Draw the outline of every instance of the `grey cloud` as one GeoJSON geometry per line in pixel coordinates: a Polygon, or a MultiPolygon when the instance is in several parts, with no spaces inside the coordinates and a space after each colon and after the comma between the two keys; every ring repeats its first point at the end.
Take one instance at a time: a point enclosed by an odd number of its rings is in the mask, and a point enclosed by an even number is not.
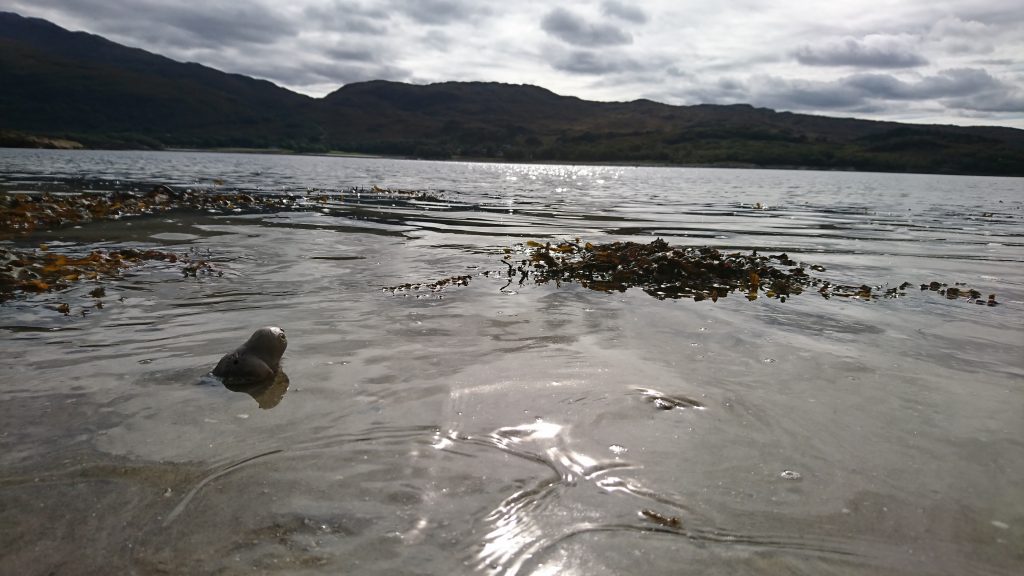
{"type": "Polygon", "coordinates": [[[443,52],[447,52],[450,48],[452,41],[451,37],[447,34],[439,30],[433,29],[426,32],[422,37],[423,42],[428,46],[436,50],[443,52]]]}
{"type": "Polygon", "coordinates": [[[366,48],[347,46],[337,46],[325,50],[326,55],[338,60],[366,62],[374,62],[380,59],[379,52],[372,51],[366,48]]]}
{"type": "Polygon", "coordinates": [[[1001,28],[1007,27],[1014,28],[1024,22],[1024,12],[1020,8],[1019,0],[988,0],[984,2],[978,2],[966,3],[957,10],[958,14],[957,18],[980,23],[1001,28]]]}
{"type": "Polygon", "coordinates": [[[693,74],[677,65],[671,65],[665,69],[665,73],[672,77],[679,78],[689,78],[693,76],[693,74]]]}
{"type": "Polygon", "coordinates": [[[376,8],[367,8],[362,3],[346,0],[336,0],[327,5],[319,5],[309,6],[304,9],[305,20],[313,27],[324,30],[362,34],[379,35],[387,33],[388,28],[386,24],[391,15],[386,11],[376,8]]]}
{"type": "Polygon", "coordinates": [[[937,75],[925,77],[914,83],[902,81],[888,74],[862,74],[849,76],[839,81],[842,85],[859,90],[868,97],[898,100],[921,100],[943,98],[960,97],[994,91],[1001,91],[1009,87],[981,69],[954,69],[943,71],[937,75]]]}
{"type": "Polygon", "coordinates": [[[647,14],[642,10],[634,5],[627,4],[616,0],[606,0],[602,5],[602,12],[606,15],[617,17],[621,19],[639,24],[647,23],[648,18],[647,14]]]}
{"type": "Polygon", "coordinates": [[[589,23],[581,17],[561,8],[556,8],[548,13],[542,20],[541,25],[545,32],[570,44],[585,47],[594,47],[630,44],[633,36],[614,26],[607,24],[593,24],[589,23]]]}
{"type": "Polygon", "coordinates": [[[927,60],[904,43],[890,39],[860,40],[852,38],[845,39],[816,46],[806,45],[801,47],[794,52],[795,57],[801,64],[817,66],[849,66],[879,68],[905,68],[921,66],[927,64],[927,60]]]}
{"type": "Polygon", "coordinates": [[[799,109],[852,109],[865,103],[865,96],[862,91],[848,86],[841,82],[820,82],[801,80],[790,80],[778,78],[757,79],[753,88],[759,101],[774,108],[799,109]]]}
{"type": "Polygon", "coordinates": [[[257,44],[268,44],[279,38],[294,35],[298,30],[296,23],[281,17],[260,4],[210,1],[199,3],[167,3],[156,0],[139,0],[127,9],[122,0],[81,0],[74,2],[59,0],[34,0],[29,4],[32,9],[47,8],[70,14],[93,25],[93,31],[103,34],[113,34],[143,40],[147,43],[173,46],[208,47],[238,42],[257,44]]]}
{"type": "Polygon", "coordinates": [[[410,2],[398,0],[393,3],[394,10],[402,13],[418,23],[430,25],[442,25],[471,18],[485,11],[479,3],[467,0],[418,0],[410,2]]]}
{"type": "Polygon", "coordinates": [[[630,59],[617,56],[603,52],[597,52],[586,50],[574,50],[555,57],[552,61],[552,66],[556,69],[577,74],[587,74],[596,75],[631,71],[637,68],[637,63],[630,59]]]}
{"type": "Polygon", "coordinates": [[[1024,112],[1024,91],[1019,87],[1000,80],[981,69],[950,69],[912,81],[906,81],[887,74],[856,74],[828,82],[783,79],[774,77],[753,79],[748,88],[748,95],[762,105],[786,109],[841,110],[860,112],[879,107],[881,103],[915,103],[921,105],[931,102],[952,110],[999,112],[1024,112]]]}
{"type": "Polygon", "coordinates": [[[1016,93],[996,92],[979,94],[966,98],[950,99],[946,103],[949,107],[972,111],[991,112],[1024,113],[1024,92],[1018,90],[1016,93]]]}

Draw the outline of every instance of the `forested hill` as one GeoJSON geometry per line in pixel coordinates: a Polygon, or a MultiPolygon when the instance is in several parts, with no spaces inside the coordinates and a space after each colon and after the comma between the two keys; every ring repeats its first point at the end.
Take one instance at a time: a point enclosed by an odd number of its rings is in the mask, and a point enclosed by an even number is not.
{"type": "Polygon", "coordinates": [[[47,21],[0,13],[0,145],[39,144],[39,136],[76,141],[92,147],[160,148],[165,147],[222,147],[281,148],[303,152],[341,151],[437,158],[465,157],[544,161],[646,163],[846,169],[1024,176],[1024,129],[918,125],[805,115],[739,105],[672,106],[645,100],[622,103],[592,102],[557,94],[536,86],[465,82],[414,85],[382,81],[349,84],[319,100],[301,95],[265,81],[220,71],[194,63],[183,63],[81,32],[70,32],[47,21]]]}

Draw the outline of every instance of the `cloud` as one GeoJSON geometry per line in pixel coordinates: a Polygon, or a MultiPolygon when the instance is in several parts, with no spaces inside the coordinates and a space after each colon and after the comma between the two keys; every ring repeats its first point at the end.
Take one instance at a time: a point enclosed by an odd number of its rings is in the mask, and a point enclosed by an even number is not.
{"type": "Polygon", "coordinates": [[[326,55],[336,60],[341,60],[365,62],[374,62],[380,59],[379,53],[367,47],[360,45],[339,45],[325,50],[326,55]]]}
{"type": "Polygon", "coordinates": [[[199,3],[164,2],[159,0],[139,0],[128,6],[121,0],[79,0],[71,3],[58,0],[33,0],[30,6],[69,13],[92,23],[92,31],[103,34],[132,35],[143,36],[150,42],[161,45],[200,47],[210,47],[236,42],[256,44],[269,44],[279,38],[295,35],[299,30],[297,23],[276,13],[260,3],[242,3],[210,1],[199,3]]]}
{"type": "Polygon", "coordinates": [[[648,18],[647,14],[640,8],[634,5],[621,2],[617,0],[606,0],[602,5],[602,12],[607,15],[638,24],[643,24],[647,22],[648,18]]]}
{"type": "Polygon", "coordinates": [[[360,3],[349,0],[335,0],[326,4],[316,4],[307,6],[302,10],[303,21],[308,23],[313,29],[359,34],[382,35],[388,32],[387,23],[390,18],[389,11],[377,8],[367,8],[360,3]]]}
{"type": "Polygon", "coordinates": [[[467,0],[417,0],[413,1],[395,0],[392,4],[392,9],[407,16],[420,24],[435,25],[443,25],[467,19],[487,11],[480,3],[467,0]]]}
{"type": "Polygon", "coordinates": [[[576,74],[582,74],[599,75],[617,73],[628,71],[635,71],[638,67],[638,63],[630,59],[618,55],[587,50],[573,50],[554,57],[551,64],[555,69],[576,74]]]}
{"type": "Polygon", "coordinates": [[[939,105],[949,110],[1024,113],[1024,92],[1018,87],[998,79],[981,69],[951,69],[912,80],[903,80],[888,74],[855,74],[829,82],[771,77],[754,77],[748,84],[746,93],[762,105],[791,110],[832,110],[861,111],[881,109],[887,103],[913,103],[919,105],[939,105]]]}
{"type": "Polygon", "coordinates": [[[936,75],[924,77],[915,82],[906,82],[886,74],[858,74],[842,79],[839,83],[859,90],[869,97],[899,100],[922,100],[955,97],[963,97],[987,92],[1004,91],[1010,87],[980,69],[952,69],[943,71],[936,75]]]}
{"type": "Polygon", "coordinates": [[[877,68],[908,68],[922,66],[928,64],[928,60],[915,51],[906,38],[878,35],[870,35],[861,40],[848,37],[840,40],[836,40],[819,45],[803,45],[794,52],[795,59],[802,64],[816,66],[847,66],[877,68]]]}
{"type": "Polygon", "coordinates": [[[633,40],[630,34],[614,26],[607,24],[593,24],[589,23],[581,17],[561,8],[556,8],[545,15],[541,23],[542,29],[549,34],[572,45],[587,47],[597,47],[630,44],[633,40]]]}

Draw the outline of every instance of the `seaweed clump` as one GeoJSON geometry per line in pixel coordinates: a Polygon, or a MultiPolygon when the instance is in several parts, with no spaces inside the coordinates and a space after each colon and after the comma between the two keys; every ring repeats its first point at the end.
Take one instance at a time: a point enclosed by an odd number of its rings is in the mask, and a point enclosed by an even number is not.
{"type": "MultiPolygon", "coordinates": [[[[406,295],[410,292],[421,291],[432,294],[438,294],[448,287],[453,286],[468,286],[471,279],[470,275],[462,275],[458,276],[453,276],[432,282],[426,283],[409,283],[381,288],[383,292],[390,292],[393,294],[399,294],[406,295]]],[[[416,297],[418,298],[426,294],[417,294],[416,297]]]]}
{"type": "Polygon", "coordinates": [[[528,263],[536,283],[557,282],[574,282],[593,290],[622,292],[631,287],[638,287],[657,299],[691,298],[696,301],[708,299],[716,301],[732,292],[743,292],[750,301],[761,295],[782,300],[801,293],[810,287],[824,284],[808,275],[805,270],[784,253],[766,256],[756,254],[724,253],[712,247],[673,247],[660,238],[647,244],[632,242],[618,242],[596,245],[589,243],[563,242],[557,245],[528,242],[532,249],[528,263]]]}
{"type": "MultiPolygon", "coordinates": [[[[510,255],[504,256],[510,280],[520,274],[520,285],[531,275],[537,284],[574,282],[593,290],[608,292],[623,292],[633,286],[658,299],[690,298],[695,301],[710,300],[714,302],[733,292],[741,292],[750,301],[762,296],[782,301],[806,291],[814,291],[826,299],[835,297],[868,300],[903,297],[912,283],[906,282],[893,286],[852,285],[832,282],[812,275],[806,271],[825,272],[824,266],[798,263],[784,253],[764,256],[757,253],[724,252],[711,247],[673,247],[660,238],[649,243],[619,242],[596,244],[564,241],[556,245],[527,241],[529,258],[515,266],[510,255]]],[[[948,299],[963,298],[992,306],[997,304],[994,294],[982,302],[979,292],[960,283],[952,287],[937,282],[921,285],[922,290],[938,291],[948,299]]]]}
{"type": "Polygon", "coordinates": [[[216,193],[207,191],[177,190],[165,185],[156,185],[146,194],[120,191],[104,194],[81,193],[71,194],[53,194],[47,193],[36,195],[21,193],[0,195],[0,239],[28,235],[35,231],[52,229],[60,226],[165,212],[175,209],[210,210],[254,210],[292,207],[297,199],[290,196],[274,195],[253,195],[235,192],[216,193]]]}
{"type": "Polygon", "coordinates": [[[968,288],[966,284],[957,282],[952,286],[936,281],[931,281],[920,286],[922,291],[930,290],[928,291],[936,292],[950,300],[955,300],[963,298],[980,305],[995,306],[999,305],[995,294],[989,294],[987,300],[983,300],[981,292],[975,289],[968,288]]]}
{"type": "MultiPolygon", "coordinates": [[[[107,251],[95,250],[84,256],[73,256],[51,252],[44,245],[40,250],[26,251],[0,247],[0,302],[11,299],[18,293],[37,293],[61,290],[80,280],[97,280],[118,275],[123,269],[135,266],[147,261],[163,261],[174,263],[179,259],[174,253],[153,250],[140,250],[129,248],[107,251]]],[[[98,287],[89,294],[97,298],[101,297],[106,291],[98,287]]]]}

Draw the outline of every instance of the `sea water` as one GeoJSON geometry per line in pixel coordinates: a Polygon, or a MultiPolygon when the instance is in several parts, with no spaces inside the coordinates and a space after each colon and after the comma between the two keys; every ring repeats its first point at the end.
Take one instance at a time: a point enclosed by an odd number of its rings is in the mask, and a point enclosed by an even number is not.
{"type": "Polygon", "coordinates": [[[199,191],[292,195],[306,199],[301,209],[252,213],[179,211],[70,226],[8,241],[8,247],[72,252],[127,247],[154,248],[209,262],[218,273],[192,277],[166,261],[147,264],[106,281],[100,309],[87,281],[61,292],[21,296],[0,307],[0,574],[166,573],[399,574],[1017,574],[1024,565],[1024,184],[1021,179],[865,173],[429,162],[384,159],[199,153],[0,150],[0,188],[5,192],[147,191],[156,184],[199,191]],[[648,242],[659,237],[674,245],[763,254],[785,253],[830,282],[883,288],[912,283],[898,299],[824,298],[814,290],[789,298],[657,299],[636,288],[620,292],[508,278],[504,256],[527,257],[527,242],[648,242]],[[288,382],[260,398],[227,389],[205,373],[264,324],[281,326],[290,338],[283,365],[288,382]],[[918,288],[932,281],[964,284],[999,302],[992,307],[918,288]],[[468,286],[425,287],[452,276],[470,276],[468,286]]]}

